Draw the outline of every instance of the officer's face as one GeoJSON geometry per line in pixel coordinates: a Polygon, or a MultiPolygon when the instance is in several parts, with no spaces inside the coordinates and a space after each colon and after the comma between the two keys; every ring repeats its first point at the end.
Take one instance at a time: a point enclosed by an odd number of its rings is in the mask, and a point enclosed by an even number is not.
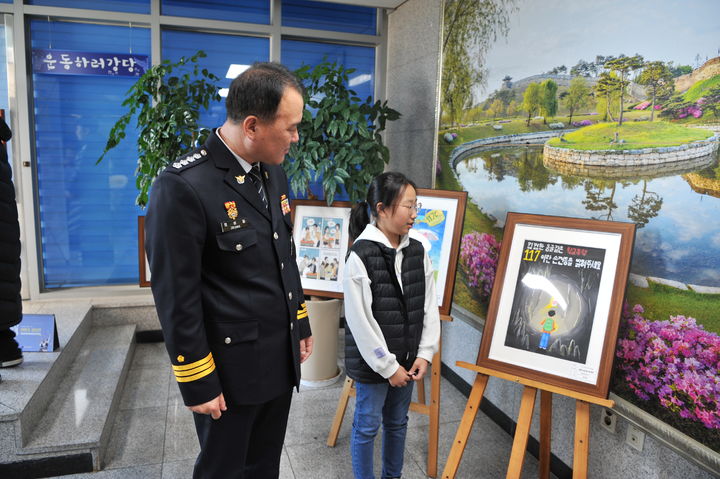
{"type": "Polygon", "coordinates": [[[291,144],[299,141],[297,128],[302,118],[304,103],[301,94],[293,88],[286,88],[273,121],[267,122],[258,120],[254,144],[255,150],[254,160],[270,164],[281,164],[288,152],[291,144]]]}

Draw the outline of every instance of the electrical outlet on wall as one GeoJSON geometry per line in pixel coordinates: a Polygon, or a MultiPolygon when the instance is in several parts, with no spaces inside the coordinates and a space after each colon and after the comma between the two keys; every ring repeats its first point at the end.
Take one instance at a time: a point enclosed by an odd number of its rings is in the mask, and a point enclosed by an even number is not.
{"type": "Polygon", "coordinates": [[[629,424],[628,427],[626,439],[626,443],[638,451],[642,453],[644,443],[645,433],[638,428],[632,424],[629,424]]]}
{"type": "Polygon", "coordinates": [[[616,432],[617,418],[617,414],[610,409],[606,408],[602,408],[601,413],[600,422],[601,426],[609,432],[614,434],[616,432]]]}

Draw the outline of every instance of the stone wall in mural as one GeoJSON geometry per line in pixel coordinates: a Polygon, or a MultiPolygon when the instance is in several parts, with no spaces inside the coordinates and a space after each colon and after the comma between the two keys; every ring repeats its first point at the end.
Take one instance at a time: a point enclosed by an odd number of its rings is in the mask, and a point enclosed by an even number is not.
{"type": "Polygon", "coordinates": [[[720,453],[720,153],[720,3],[715,0],[669,1],[643,2],[505,1],[448,0],[445,5],[443,92],[436,187],[469,191],[469,197],[454,304],[483,318],[493,279],[505,216],[508,211],[634,222],[638,226],[622,329],[618,343],[613,391],[700,442],[720,453]]]}

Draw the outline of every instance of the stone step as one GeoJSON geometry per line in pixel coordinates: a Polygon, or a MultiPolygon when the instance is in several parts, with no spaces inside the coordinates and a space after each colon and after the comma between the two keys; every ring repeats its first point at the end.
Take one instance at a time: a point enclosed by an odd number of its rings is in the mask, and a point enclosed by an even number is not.
{"type": "Polygon", "coordinates": [[[99,469],[121,395],[124,383],[134,351],[135,324],[100,327],[93,327],[71,365],[66,369],[64,378],[55,391],[52,400],[29,437],[17,452],[18,457],[39,456],[88,452],[92,453],[94,469],[99,469]]]}
{"type": "MultiPolygon", "coordinates": [[[[57,387],[65,377],[67,370],[73,362],[92,327],[92,307],[89,301],[78,301],[71,303],[52,303],[24,304],[23,309],[26,314],[54,314],[56,319],[60,348],[54,352],[34,353],[24,353],[24,363],[16,367],[0,370],[2,381],[0,385],[0,428],[5,432],[13,431],[11,436],[17,444],[22,444],[23,438],[27,439],[54,397],[57,387]]],[[[0,462],[6,462],[7,454],[14,454],[15,448],[0,448],[0,462]]]]}

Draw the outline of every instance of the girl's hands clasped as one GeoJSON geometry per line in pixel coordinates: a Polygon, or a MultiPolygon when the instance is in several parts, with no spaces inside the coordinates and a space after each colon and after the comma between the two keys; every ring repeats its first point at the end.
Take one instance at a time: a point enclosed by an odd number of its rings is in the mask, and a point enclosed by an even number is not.
{"type": "Polygon", "coordinates": [[[413,378],[404,367],[400,366],[398,369],[388,380],[391,386],[396,387],[403,387],[407,385],[413,378]]]}
{"type": "Polygon", "coordinates": [[[423,379],[427,371],[428,361],[422,358],[416,358],[410,370],[410,375],[414,381],[419,381],[423,379]]]}

